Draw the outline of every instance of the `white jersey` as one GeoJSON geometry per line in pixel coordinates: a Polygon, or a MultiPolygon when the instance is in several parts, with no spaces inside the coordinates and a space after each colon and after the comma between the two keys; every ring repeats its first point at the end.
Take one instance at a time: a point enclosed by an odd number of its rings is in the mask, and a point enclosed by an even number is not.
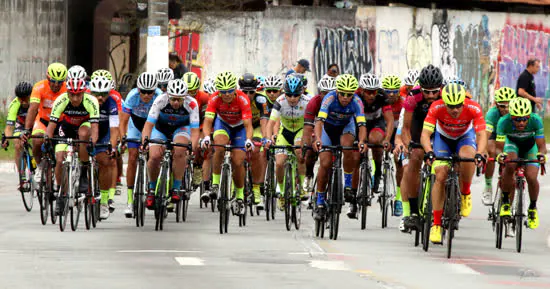
{"type": "Polygon", "coordinates": [[[275,102],[271,111],[270,119],[276,121],[281,121],[281,125],[286,129],[292,132],[296,132],[303,128],[304,124],[304,116],[307,105],[311,98],[309,96],[302,94],[298,102],[295,106],[291,106],[288,101],[284,94],[277,98],[275,102]]]}

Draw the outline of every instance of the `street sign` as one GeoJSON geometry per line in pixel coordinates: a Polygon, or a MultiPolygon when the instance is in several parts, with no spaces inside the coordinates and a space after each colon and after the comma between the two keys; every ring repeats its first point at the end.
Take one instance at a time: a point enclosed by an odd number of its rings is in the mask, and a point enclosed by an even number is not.
{"type": "Polygon", "coordinates": [[[161,36],[161,27],[159,26],[148,26],[148,36],[161,36]]]}

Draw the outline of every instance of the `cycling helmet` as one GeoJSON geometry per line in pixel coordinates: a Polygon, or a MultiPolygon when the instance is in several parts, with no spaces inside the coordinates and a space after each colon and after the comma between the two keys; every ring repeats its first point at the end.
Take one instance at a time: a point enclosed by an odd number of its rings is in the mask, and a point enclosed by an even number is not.
{"type": "Polygon", "coordinates": [[[265,82],[266,78],[263,76],[258,75],[257,77],[258,81],[257,90],[261,91],[262,90],[265,88],[265,82]]]}
{"type": "Polygon", "coordinates": [[[402,82],[400,78],[398,76],[394,75],[388,75],[382,79],[382,88],[387,89],[399,89],[401,86],[402,82]]]}
{"type": "Polygon", "coordinates": [[[21,82],[17,84],[15,88],[15,94],[17,98],[27,97],[31,95],[33,89],[33,85],[31,83],[27,82],[21,82]]]}
{"type": "Polygon", "coordinates": [[[495,101],[498,102],[506,102],[510,101],[514,98],[516,98],[516,91],[509,87],[502,87],[495,91],[495,101]]]}
{"type": "Polygon", "coordinates": [[[186,83],[189,91],[190,90],[196,90],[200,88],[200,80],[197,74],[193,72],[187,72],[182,77],[182,81],[183,79],[186,83]]]}
{"type": "Polygon", "coordinates": [[[241,77],[238,82],[240,89],[245,91],[249,91],[256,90],[259,83],[258,79],[251,73],[246,73],[241,76],[241,77]]]}
{"type": "Polygon", "coordinates": [[[96,92],[100,93],[109,92],[111,89],[111,81],[105,77],[101,76],[100,76],[93,78],[90,82],[90,91],[92,92],[96,92]]]}
{"type": "Polygon", "coordinates": [[[327,92],[335,90],[335,78],[329,76],[325,76],[319,81],[318,86],[318,90],[323,92],[327,92]]]}
{"type": "Polygon", "coordinates": [[[403,79],[404,84],[408,86],[414,86],[416,83],[420,74],[420,72],[419,71],[415,69],[412,69],[407,72],[407,76],[403,79]]]}
{"type": "Polygon", "coordinates": [[[308,82],[307,78],[304,74],[298,73],[295,73],[291,74],[291,75],[298,78],[302,81],[303,87],[307,87],[308,82]]]}
{"type": "Polygon", "coordinates": [[[303,87],[303,83],[299,77],[294,76],[290,76],[286,78],[284,86],[284,90],[285,94],[290,95],[301,95],[302,93],[303,87]]]}
{"type": "Polygon", "coordinates": [[[87,90],[86,83],[83,79],[77,78],[71,78],[67,79],[67,91],[71,93],[77,94],[83,92],[87,90]]]}
{"type": "Polygon", "coordinates": [[[336,84],[336,88],[338,91],[351,92],[355,92],[359,86],[357,79],[353,75],[349,74],[341,74],[335,79],[336,84]]]}
{"type": "Polygon", "coordinates": [[[270,75],[272,76],[268,76],[265,81],[265,85],[264,85],[266,89],[278,89],[278,90],[282,89],[283,85],[283,81],[281,77],[277,75],[270,75]]]}
{"type": "Polygon", "coordinates": [[[110,72],[106,70],[100,69],[101,70],[97,70],[92,73],[91,78],[92,80],[97,77],[102,76],[108,79],[109,80],[113,80],[112,76],[110,72]]]}
{"type": "Polygon", "coordinates": [[[444,79],[443,84],[444,86],[448,84],[453,83],[459,84],[463,86],[465,86],[465,82],[463,80],[456,76],[450,76],[444,79]]]}
{"type": "Polygon", "coordinates": [[[445,104],[448,105],[456,105],[463,104],[466,97],[466,91],[464,87],[462,85],[454,83],[450,83],[445,86],[442,91],[442,98],[445,104]]]}
{"type": "Polygon", "coordinates": [[[50,64],[47,71],[47,75],[50,80],[57,81],[66,81],[68,72],[66,66],[60,63],[53,63],[51,64],[50,64]]]}
{"type": "Polygon", "coordinates": [[[215,86],[217,90],[224,90],[235,89],[237,85],[237,78],[232,72],[226,71],[218,74],[215,81],[215,86]]]}
{"type": "Polygon", "coordinates": [[[207,79],[203,84],[203,90],[209,94],[213,94],[216,90],[214,80],[212,79],[207,79]]]}
{"type": "Polygon", "coordinates": [[[75,78],[86,79],[87,75],[86,71],[82,66],[78,65],[74,65],[68,69],[68,73],[67,78],[75,78]]]}
{"type": "Polygon", "coordinates": [[[440,69],[430,64],[430,65],[427,66],[423,68],[418,79],[420,86],[424,87],[425,88],[434,88],[441,87],[443,81],[443,77],[440,69]]]}
{"type": "Polygon", "coordinates": [[[517,97],[512,99],[509,103],[509,112],[511,116],[519,117],[526,116],[530,115],[532,112],[532,107],[531,103],[528,99],[521,97],[517,97]]]}
{"type": "Polygon", "coordinates": [[[137,80],[137,85],[138,89],[143,90],[153,90],[157,88],[157,81],[156,77],[153,73],[147,72],[142,72],[144,73],[140,74],[137,80]]]}
{"type": "Polygon", "coordinates": [[[370,73],[367,73],[360,76],[359,85],[362,89],[372,90],[379,89],[381,86],[379,78],[375,75],[370,73]]]}
{"type": "Polygon", "coordinates": [[[169,82],[170,80],[174,79],[174,74],[171,68],[162,68],[158,70],[156,74],[156,79],[159,85],[160,84],[165,84],[169,82]]]}
{"type": "Polygon", "coordinates": [[[167,92],[169,97],[169,98],[178,97],[182,97],[188,94],[188,87],[186,81],[185,81],[181,79],[175,79],[168,82],[167,92]]]}

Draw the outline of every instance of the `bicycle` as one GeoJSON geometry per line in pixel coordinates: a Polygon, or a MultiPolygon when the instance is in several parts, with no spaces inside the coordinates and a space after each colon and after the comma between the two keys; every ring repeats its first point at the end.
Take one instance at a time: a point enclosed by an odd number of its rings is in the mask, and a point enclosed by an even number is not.
{"type": "MultiPolygon", "coordinates": [[[[146,139],[143,147],[147,147],[150,143],[164,145],[165,148],[161,163],[160,172],[157,181],[157,185],[155,189],[155,207],[154,209],[156,221],[155,226],[155,231],[161,230],[162,231],[164,227],[164,221],[167,215],[167,205],[170,200],[169,192],[172,184],[172,151],[174,147],[180,147],[187,148],[190,152],[192,149],[190,144],[184,144],[161,140],[146,139]]],[[[178,187],[179,195],[181,200],[181,191],[178,187]]]]}
{"type": "MultiPolygon", "coordinates": [[[[22,198],[23,204],[27,212],[31,212],[36,194],[36,185],[34,179],[34,173],[37,167],[36,162],[32,155],[32,150],[29,142],[23,142],[23,148],[20,153],[20,156],[18,161],[19,167],[18,173],[19,177],[19,189],[22,198]]],[[[5,140],[16,139],[20,139],[20,136],[11,136],[7,137],[2,132],[2,144],[5,140]]],[[[43,138],[36,136],[32,136],[29,138],[43,138]]],[[[6,152],[8,148],[6,146],[5,150],[6,152]]]]}
{"type": "MultiPolygon", "coordinates": [[[[539,160],[529,160],[518,158],[519,159],[505,160],[504,163],[517,163],[518,165],[515,175],[515,184],[516,194],[514,194],[514,199],[512,203],[512,216],[500,216],[500,210],[502,203],[502,198],[500,193],[498,199],[498,206],[495,212],[494,219],[496,223],[496,249],[502,249],[502,237],[504,229],[504,225],[509,223],[512,224],[512,230],[515,230],[516,236],[516,251],[520,254],[522,247],[522,228],[525,224],[527,228],[527,222],[523,220],[526,217],[524,204],[525,200],[525,191],[526,181],[524,173],[524,168],[526,164],[533,163],[539,163],[539,160]]],[[[541,176],[545,174],[545,166],[541,165],[541,176]]],[[[502,175],[503,169],[503,165],[499,165],[499,174],[502,175]]],[[[498,186],[500,187],[500,177],[499,178],[498,186]]]]}
{"type": "MultiPolygon", "coordinates": [[[[138,161],[135,178],[134,184],[133,195],[133,216],[136,223],[136,227],[144,227],[145,209],[145,201],[147,192],[148,182],[147,166],[148,154],[148,150],[142,150],[140,145],[138,157],[138,161]]],[[[141,139],[128,139],[125,137],[123,137],[122,144],[131,143],[141,144],[141,139]]]]}
{"type": "Polygon", "coordinates": [[[388,212],[388,208],[391,212],[391,215],[394,215],[393,210],[393,205],[394,199],[396,192],[396,186],[395,173],[394,162],[391,156],[390,151],[385,151],[382,163],[382,175],[383,189],[381,194],[379,195],[378,200],[380,207],[382,216],[381,221],[382,223],[381,228],[387,228],[388,212]]]}
{"type": "Polygon", "coordinates": [[[274,220],[276,213],[276,204],[277,200],[276,195],[276,187],[277,185],[275,175],[275,153],[271,150],[266,150],[267,164],[267,169],[265,177],[265,206],[266,219],[267,221],[274,220]]]}
{"type": "Polygon", "coordinates": [[[187,158],[187,166],[184,173],[182,184],[182,192],[181,196],[180,201],[177,202],[176,207],[176,222],[180,221],[185,222],[187,218],[187,216],[189,201],[191,195],[194,191],[193,179],[194,161],[194,154],[189,154],[187,158]]]}
{"type": "Polygon", "coordinates": [[[299,230],[301,223],[301,183],[299,178],[297,158],[294,152],[295,149],[302,149],[302,146],[278,146],[274,145],[270,147],[271,152],[276,149],[281,149],[286,151],[287,157],[284,167],[284,181],[285,187],[283,195],[284,201],[285,224],[287,231],[290,231],[293,222],[296,230],[299,230]]]}
{"type": "MultiPolygon", "coordinates": [[[[56,199],[56,193],[54,189],[56,160],[53,149],[47,149],[42,154],[42,158],[39,165],[41,169],[41,173],[40,182],[37,186],[36,192],[39,201],[41,224],[46,225],[49,214],[52,225],[57,223],[57,216],[55,213],[55,207],[54,202],[56,199]]],[[[49,139],[44,142],[50,144],[49,139]]]]}
{"type": "MultiPolygon", "coordinates": [[[[100,204],[101,196],[99,184],[99,167],[94,154],[89,154],[90,163],[90,167],[88,171],[88,178],[90,181],[90,185],[85,195],[84,201],[84,216],[86,229],[89,230],[91,227],[95,228],[99,220],[100,210],[100,204]]],[[[92,145],[91,149],[92,153],[97,148],[101,148],[106,147],[110,153],[111,149],[111,144],[97,144],[96,146],[92,145]]]]}
{"type": "Polygon", "coordinates": [[[432,174],[430,166],[424,165],[421,170],[420,175],[420,184],[418,196],[419,196],[419,200],[418,204],[420,217],[419,226],[416,226],[412,229],[415,230],[415,247],[419,245],[420,241],[420,234],[422,237],[422,248],[426,253],[429,248],[429,237],[431,226],[433,220],[432,211],[431,190],[432,186],[435,181],[435,174],[432,174]]]}

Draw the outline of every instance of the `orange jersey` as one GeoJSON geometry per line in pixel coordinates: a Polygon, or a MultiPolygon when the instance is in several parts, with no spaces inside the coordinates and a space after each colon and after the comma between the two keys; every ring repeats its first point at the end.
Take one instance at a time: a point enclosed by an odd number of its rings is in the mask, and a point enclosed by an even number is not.
{"type": "Polygon", "coordinates": [[[33,88],[30,99],[30,103],[39,103],[39,107],[37,116],[37,120],[42,119],[49,123],[51,110],[54,102],[58,96],[66,92],[67,90],[65,82],[63,84],[60,90],[56,93],[50,90],[49,81],[46,79],[36,83],[33,88]]]}
{"type": "Polygon", "coordinates": [[[433,132],[435,128],[441,135],[451,139],[456,139],[467,133],[472,127],[477,132],[485,131],[486,125],[482,109],[478,103],[466,97],[461,114],[457,118],[453,118],[448,112],[444,102],[442,99],[436,101],[432,103],[425,119],[423,128],[433,132]]]}

